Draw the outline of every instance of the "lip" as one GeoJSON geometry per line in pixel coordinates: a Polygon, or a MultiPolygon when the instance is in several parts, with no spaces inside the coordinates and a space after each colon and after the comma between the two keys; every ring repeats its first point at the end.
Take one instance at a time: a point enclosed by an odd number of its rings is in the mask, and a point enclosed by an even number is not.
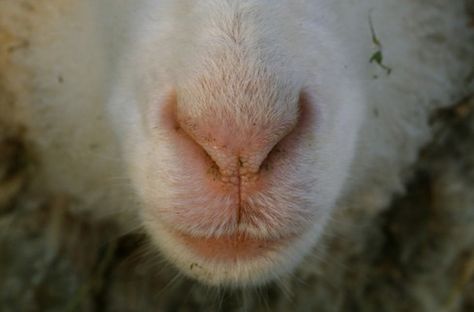
{"type": "Polygon", "coordinates": [[[280,250],[289,243],[292,237],[288,237],[273,239],[262,239],[253,237],[245,233],[239,233],[216,237],[198,237],[180,232],[175,232],[176,237],[191,251],[198,256],[205,259],[213,261],[223,262],[250,261],[280,250]]]}

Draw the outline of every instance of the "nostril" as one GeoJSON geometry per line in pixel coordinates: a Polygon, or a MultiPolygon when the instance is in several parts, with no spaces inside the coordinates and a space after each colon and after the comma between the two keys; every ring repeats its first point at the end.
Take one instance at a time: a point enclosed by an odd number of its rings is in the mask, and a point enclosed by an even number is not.
{"type": "Polygon", "coordinates": [[[272,160],[283,154],[284,147],[288,141],[298,140],[298,136],[305,124],[308,102],[306,94],[302,91],[296,104],[292,104],[294,109],[274,109],[279,114],[271,114],[263,110],[254,114],[246,113],[242,110],[234,109],[230,107],[190,107],[178,102],[175,92],[168,99],[165,111],[167,122],[181,141],[185,140],[187,145],[193,145],[192,153],[201,154],[210,166],[209,171],[213,177],[218,176],[224,181],[234,181],[236,177],[248,177],[272,170],[272,160]]]}
{"type": "Polygon", "coordinates": [[[272,170],[272,164],[274,160],[284,157],[287,153],[288,149],[292,149],[294,145],[298,144],[303,138],[314,120],[313,110],[311,106],[310,96],[305,91],[301,91],[298,100],[298,109],[296,115],[295,121],[283,131],[282,131],[279,139],[267,152],[265,156],[261,161],[259,168],[259,172],[267,172],[272,170]]]}

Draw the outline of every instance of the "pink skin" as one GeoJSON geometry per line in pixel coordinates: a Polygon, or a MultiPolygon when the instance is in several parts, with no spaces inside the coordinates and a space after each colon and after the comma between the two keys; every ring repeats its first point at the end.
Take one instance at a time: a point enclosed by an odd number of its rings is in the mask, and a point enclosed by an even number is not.
{"type": "MultiPolygon", "coordinates": [[[[300,198],[292,198],[290,190],[286,195],[274,192],[281,181],[291,180],[299,157],[298,152],[305,136],[316,117],[312,107],[308,104],[309,98],[303,91],[298,104],[298,116],[291,116],[291,122],[275,122],[240,131],[231,116],[224,121],[215,119],[210,113],[209,118],[191,121],[177,111],[176,95],[172,91],[163,107],[161,113],[160,124],[172,143],[178,169],[182,174],[182,179],[175,179],[176,189],[180,191],[179,199],[173,207],[159,207],[156,211],[157,217],[187,246],[201,256],[209,259],[220,260],[238,258],[242,260],[260,256],[287,242],[290,238],[301,234],[308,229],[313,212],[307,208],[307,204],[300,198]],[[290,208],[295,205],[299,206],[297,210],[290,208]],[[191,177],[192,181],[187,180],[186,176],[191,177]]],[[[305,188],[304,184],[297,187],[305,188]]]]}

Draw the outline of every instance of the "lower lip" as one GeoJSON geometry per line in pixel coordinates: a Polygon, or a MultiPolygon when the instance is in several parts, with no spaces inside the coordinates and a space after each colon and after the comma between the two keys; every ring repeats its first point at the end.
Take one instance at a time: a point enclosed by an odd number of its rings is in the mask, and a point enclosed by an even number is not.
{"type": "Polygon", "coordinates": [[[243,234],[239,234],[217,237],[213,238],[197,237],[182,233],[176,233],[178,238],[184,243],[186,247],[193,251],[197,255],[206,259],[214,261],[234,261],[251,260],[277,251],[289,241],[289,238],[275,239],[256,239],[243,234]]]}

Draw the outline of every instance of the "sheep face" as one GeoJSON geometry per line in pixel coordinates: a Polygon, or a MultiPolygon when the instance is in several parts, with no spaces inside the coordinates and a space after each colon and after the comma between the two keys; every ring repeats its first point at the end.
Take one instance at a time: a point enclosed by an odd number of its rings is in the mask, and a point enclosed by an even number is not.
{"type": "Polygon", "coordinates": [[[149,18],[135,26],[137,37],[127,59],[122,61],[108,106],[124,155],[126,167],[137,195],[141,202],[140,213],[144,226],[158,248],[185,274],[212,285],[241,285],[258,284],[291,271],[318,241],[345,184],[354,154],[359,126],[363,115],[364,99],[355,71],[335,35],[317,18],[306,16],[301,5],[271,6],[262,1],[248,1],[237,3],[222,1],[205,1],[184,5],[178,0],[174,5],[159,5],[156,18],[149,18]]]}

